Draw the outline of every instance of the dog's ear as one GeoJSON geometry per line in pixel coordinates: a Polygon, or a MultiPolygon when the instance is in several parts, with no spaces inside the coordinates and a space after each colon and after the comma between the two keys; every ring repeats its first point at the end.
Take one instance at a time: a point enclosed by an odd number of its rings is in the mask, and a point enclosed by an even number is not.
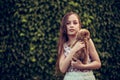
{"type": "Polygon", "coordinates": [[[81,40],[81,33],[82,32],[78,31],[77,36],[77,40],[81,40]]]}
{"type": "Polygon", "coordinates": [[[84,38],[87,38],[89,41],[90,37],[90,33],[87,29],[83,29],[83,31],[82,31],[84,35],[84,38]]]}
{"type": "Polygon", "coordinates": [[[84,34],[85,39],[86,38],[90,38],[90,34],[87,30],[84,34]]]}

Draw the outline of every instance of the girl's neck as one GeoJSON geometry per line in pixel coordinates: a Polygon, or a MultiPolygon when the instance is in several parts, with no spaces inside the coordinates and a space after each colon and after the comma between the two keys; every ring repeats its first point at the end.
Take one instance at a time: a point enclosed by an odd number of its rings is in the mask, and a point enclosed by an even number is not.
{"type": "Polygon", "coordinates": [[[68,44],[69,45],[73,44],[76,40],[76,36],[69,36],[68,39],[69,37],[68,44]]]}

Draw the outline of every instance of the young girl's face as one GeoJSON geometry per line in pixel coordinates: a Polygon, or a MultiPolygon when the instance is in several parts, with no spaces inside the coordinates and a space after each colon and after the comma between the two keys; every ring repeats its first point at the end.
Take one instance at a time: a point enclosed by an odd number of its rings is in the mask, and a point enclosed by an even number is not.
{"type": "Polygon", "coordinates": [[[78,17],[74,14],[73,14],[69,16],[66,24],[67,30],[67,35],[70,36],[75,36],[78,31],[79,31],[80,27],[80,25],[78,17]]]}

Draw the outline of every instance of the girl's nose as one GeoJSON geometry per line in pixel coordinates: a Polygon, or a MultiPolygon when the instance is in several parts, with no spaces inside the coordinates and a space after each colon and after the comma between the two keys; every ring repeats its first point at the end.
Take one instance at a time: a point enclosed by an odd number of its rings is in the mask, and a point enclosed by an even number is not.
{"type": "Polygon", "coordinates": [[[72,24],[71,22],[70,27],[74,27],[73,22],[72,24]]]}

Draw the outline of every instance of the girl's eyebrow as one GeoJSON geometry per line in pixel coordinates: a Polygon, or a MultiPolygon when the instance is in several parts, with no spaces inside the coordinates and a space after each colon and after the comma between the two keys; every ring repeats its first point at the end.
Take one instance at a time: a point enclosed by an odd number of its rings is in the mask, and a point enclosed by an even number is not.
{"type": "MultiPolygon", "coordinates": [[[[70,22],[71,20],[66,20],[68,21],[66,22],[70,22]]],[[[73,21],[79,21],[77,20],[72,20],[73,21]]]]}
{"type": "Polygon", "coordinates": [[[79,21],[77,20],[72,20],[75,21],[79,21]]]}
{"type": "Polygon", "coordinates": [[[74,22],[78,22],[78,20],[73,20],[74,22]]]}

